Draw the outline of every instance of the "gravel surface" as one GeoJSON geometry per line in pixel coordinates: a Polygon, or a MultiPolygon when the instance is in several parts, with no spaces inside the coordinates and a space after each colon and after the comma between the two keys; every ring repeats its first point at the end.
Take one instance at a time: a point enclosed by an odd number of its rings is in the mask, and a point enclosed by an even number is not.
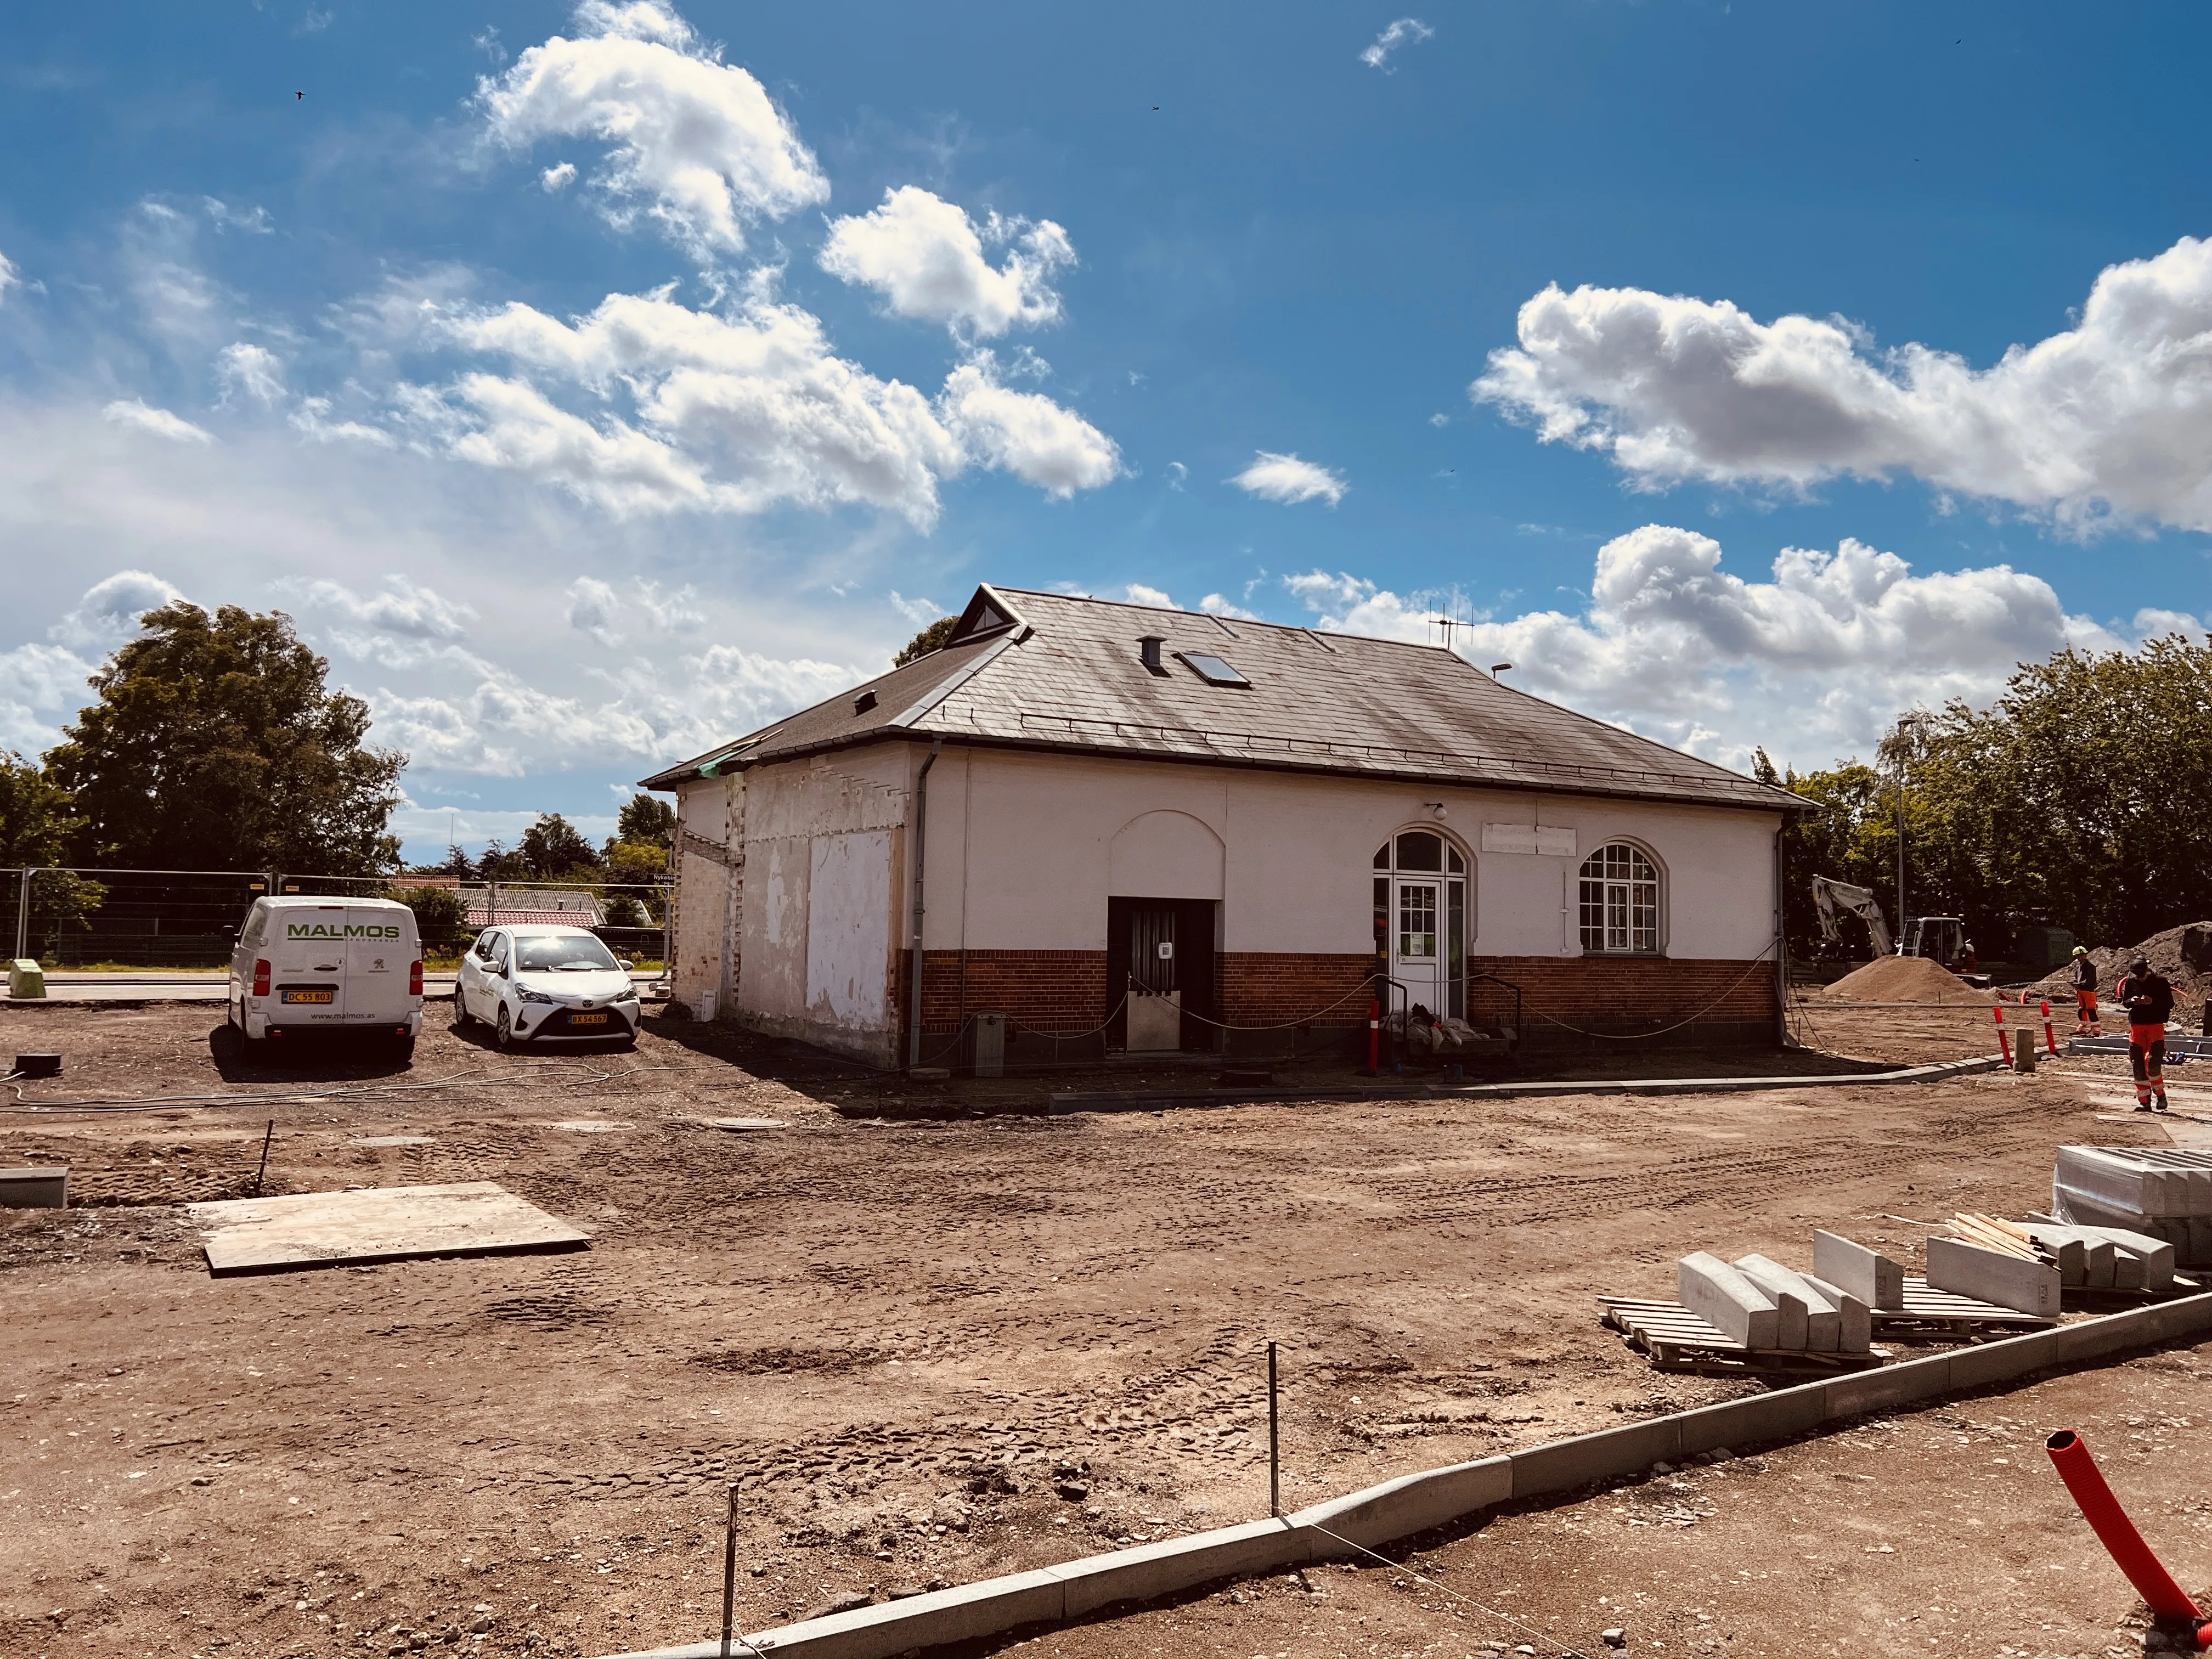
{"type": "MultiPolygon", "coordinates": [[[[2159,1126],[2108,1114],[2121,1067],[2104,1060],[1929,1085],[1647,1099],[1605,1091],[1547,1102],[1431,1100],[1049,1116],[1007,1109],[1094,1078],[938,1090],[925,1098],[819,1055],[653,1019],[636,1053],[502,1056],[435,1024],[407,1070],[301,1055],[288,1073],[242,1071],[193,1007],[80,1006],[0,1012],[15,1048],[63,1051],[68,1073],[29,1099],[342,1091],[325,1100],[0,1116],[0,1164],[67,1161],[78,1209],[1,1213],[0,1654],[79,1654],[605,1653],[704,1637],[717,1623],[725,1483],[740,1484],[739,1620],[755,1630],[854,1597],[970,1579],[1264,1513],[1264,1342],[1284,1344],[1285,1502],[1301,1504],[1398,1474],[1729,1396],[1747,1382],[1656,1374],[1596,1323],[1595,1292],[1666,1293],[1676,1255],[1698,1248],[1805,1261],[1814,1226],[1836,1227],[1915,1261],[1926,1222],[1961,1207],[2016,1212],[2041,1200],[2060,1140],[2159,1140],[2159,1126]],[[490,1179],[597,1235],[584,1255],[435,1261],[210,1281],[179,1202],[249,1191],[270,1119],[270,1191],[490,1179]],[[780,1119],[782,1129],[729,1133],[704,1118],[780,1119]]],[[[1275,1626],[1265,1586],[1045,1638],[1079,1652],[1474,1652],[1465,1622],[1275,1626]]],[[[1516,1580],[1530,1600],[1575,1558],[1574,1607],[1640,1589],[1679,1620],[1711,1594],[1637,1565],[1656,1537],[1608,1522],[1516,1580]]],[[[1956,1058],[1989,1047],[1981,1021],[1943,1011],[1814,1013],[1826,1046],[1862,1060],[1956,1058]]],[[[1745,1473],[1722,1487],[1745,1530],[1726,1571],[1791,1571],[1780,1481],[1745,1473]]],[[[1925,1605],[1917,1579],[1874,1580],[1820,1636],[1903,1653],[1885,1623],[1925,1605]]],[[[1328,1577],[1334,1595],[1412,1615],[1380,1571],[1328,1577]]],[[[1669,1548],[1721,1535],[1704,1522],[1668,1533],[1669,1548]]],[[[1957,1573],[1982,1565],[1956,1534],[1957,1573]]],[[[1784,1651],[1747,1633],[1734,1651],[1784,1651]]]]}

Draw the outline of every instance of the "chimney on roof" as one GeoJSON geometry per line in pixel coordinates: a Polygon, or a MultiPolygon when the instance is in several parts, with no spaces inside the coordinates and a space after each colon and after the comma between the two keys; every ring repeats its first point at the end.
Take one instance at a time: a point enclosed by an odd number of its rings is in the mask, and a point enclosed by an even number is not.
{"type": "Polygon", "coordinates": [[[1164,635],[1148,635],[1139,637],[1140,662],[1153,676],[1166,677],[1168,673],[1162,660],[1162,647],[1164,642],[1164,635]]]}

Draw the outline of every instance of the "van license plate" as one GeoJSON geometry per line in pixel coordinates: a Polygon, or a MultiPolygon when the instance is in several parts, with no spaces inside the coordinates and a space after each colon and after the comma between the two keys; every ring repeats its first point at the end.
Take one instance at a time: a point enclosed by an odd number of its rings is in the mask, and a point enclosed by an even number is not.
{"type": "Polygon", "coordinates": [[[281,994],[281,1002],[289,1005],[329,1005],[334,1002],[334,993],[329,990],[287,990],[281,994]]]}
{"type": "Polygon", "coordinates": [[[569,1024],[577,1025],[602,1024],[607,1023],[608,1016],[603,1012],[580,1012],[569,1015],[569,1024]]]}

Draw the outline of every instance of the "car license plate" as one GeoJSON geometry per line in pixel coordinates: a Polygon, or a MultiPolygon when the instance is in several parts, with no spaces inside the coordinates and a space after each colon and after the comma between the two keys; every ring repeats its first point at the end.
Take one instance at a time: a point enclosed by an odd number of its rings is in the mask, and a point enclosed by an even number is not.
{"type": "Polygon", "coordinates": [[[604,1012],[580,1012],[572,1014],[569,1018],[571,1024],[603,1024],[608,1022],[608,1015],[604,1012]]]}
{"type": "Polygon", "coordinates": [[[334,992],[328,990],[288,990],[282,993],[280,1002],[289,1005],[329,1005],[334,1002],[334,992]]]}

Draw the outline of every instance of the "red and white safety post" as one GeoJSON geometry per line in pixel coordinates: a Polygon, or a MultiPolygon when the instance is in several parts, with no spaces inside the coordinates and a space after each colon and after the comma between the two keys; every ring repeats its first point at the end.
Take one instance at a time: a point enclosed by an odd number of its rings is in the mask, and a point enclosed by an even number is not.
{"type": "Polygon", "coordinates": [[[2002,1005],[1993,1004],[1992,1010],[1999,1039],[2003,1062],[2008,1068],[2013,1063],[2011,1044],[2009,1036],[2005,1025],[2002,1005]]]}
{"type": "Polygon", "coordinates": [[[2048,1054],[2055,1059],[2060,1054],[2056,1044],[2051,1012],[2048,1000],[2045,1000],[2041,1004],[2041,1012],[2043,1029],[2048,1054]]]}

